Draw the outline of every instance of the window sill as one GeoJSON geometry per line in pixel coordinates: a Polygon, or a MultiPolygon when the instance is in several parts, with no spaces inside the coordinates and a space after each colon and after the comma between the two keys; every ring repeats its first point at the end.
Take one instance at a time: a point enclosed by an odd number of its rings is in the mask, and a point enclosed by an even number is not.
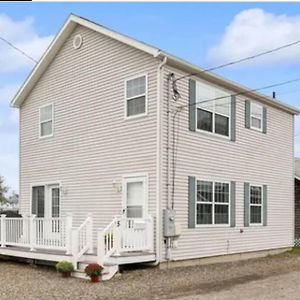
{"type": "Polygon", "coordinates": [[[231,228],[230,224],[209,224],[205,225],[196,225],[195,228],[210,228],[208,229],[215,228],[231,228]]]}
{"type": "Polygon", "coordinates": [[[204,130],[198,129],[196,129],[195,132],[197,132],[201,134],[208,135],[206,136],[219,140],[217,139],[230,142],[234,142],[230,140],[232,139],[231,138],[230,136],[226,136],[215,133],[209,132],[204,130]]]}
{"type": "Polygon", "coordinates": [[[50,134],[52,135],[40,136],[39,135],[39,139],[42,140],[54,137],[54,134],[50,134]]]}
{"type": "Polygon", "coordinates": [[[148,116],[148,114],[146,113],[142,113],[144,114],[140,114],[132,116],[126,117],[125,115],[124,120],[127,121],[134,120],[143,118],[148,116]]]}
{"type": "Polygon", "coordinates": [[[255,127],[251,127],[250,125],[249,129],[257,132],[263,133],[262,127],[261,129],[255,127]]]}

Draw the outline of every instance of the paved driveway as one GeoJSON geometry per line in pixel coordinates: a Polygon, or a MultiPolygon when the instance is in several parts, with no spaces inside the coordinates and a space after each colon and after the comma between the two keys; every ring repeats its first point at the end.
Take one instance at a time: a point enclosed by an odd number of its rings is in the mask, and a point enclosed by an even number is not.
{"type": "Polygon", "coordinates": [[[199,300],[203,299],[208,300],[239,300],[243,299],[252,300],[260,300],[258,299],[267,300],[275,300],[279,299],[300,300],[300,272],[292,272],[287,274],[281,275],[277,275],[273,276],[263,279],[247,282],[242,284],[238,284],[227,289],[226,288],[220,291],[207,293],[207,294],[193,294],[193,293],[188,296],[174,298],[177,300],[199,300]]]}

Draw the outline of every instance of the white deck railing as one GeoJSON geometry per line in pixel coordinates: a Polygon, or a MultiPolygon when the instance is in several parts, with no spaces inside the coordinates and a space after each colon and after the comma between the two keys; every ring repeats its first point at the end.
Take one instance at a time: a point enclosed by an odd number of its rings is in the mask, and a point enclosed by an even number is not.
{"type": "Polygon", "coordinates": [[[63,250],[70,252],[70,241],[68,236],[70,233],[72,225],[72,217],[68,216],[65,218],[37,218],[34,216],[18,218],[8,218],[4,215],[1,215],[0,230],[0,239],[1,247],[9,246],[24,247],[30,247],[31,251],[38,248],[42,249],[63,250]]]}
{"type": "Polygon", "coordinates": [[[154,236],[153,223],[153,219],[150,215],[148,218],[139,219],[135,218],[126,218],[118,216],[103,230],[99,230],[97,234],[98,236],[98,246],[97,244],[98,253],[97,254],[99,263],[103,264],[104,261],[112,255],[120,255],[121,252],[148,251],[153,251],[153,242],[154,236]]]}

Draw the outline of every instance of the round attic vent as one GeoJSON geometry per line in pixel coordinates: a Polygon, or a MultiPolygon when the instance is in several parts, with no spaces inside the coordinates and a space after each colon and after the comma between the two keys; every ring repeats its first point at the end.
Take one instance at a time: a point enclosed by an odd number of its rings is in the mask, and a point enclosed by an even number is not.
{"type": "Polygon", "coordinates": [[[73,41],[73,45],[74,49],[79,49],[81,47],[83,40],[81,35],[79,34],[78,34],[74,37],[73,41]]]}

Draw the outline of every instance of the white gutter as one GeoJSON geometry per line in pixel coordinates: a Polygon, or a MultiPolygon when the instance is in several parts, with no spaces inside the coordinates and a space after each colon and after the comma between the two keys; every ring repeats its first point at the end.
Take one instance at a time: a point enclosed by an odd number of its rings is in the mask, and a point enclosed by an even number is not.
{"type": "Polygon", "coordinates": [[[161,232],[162,230],[160,221],[162,216],[161,212],[162,208],[162,157],[163,151],[162,147],[163,143],[162,140],[163,132],[162,134],[163,112],[163,67],[167,62],[167,57],[164,57],[162,61],[158,66],[157,71],[157,134],[156,132],[157,137],[156,160],[156,262],[152,265],[157,265],[160,263],[161,253],[161,232]]]}

